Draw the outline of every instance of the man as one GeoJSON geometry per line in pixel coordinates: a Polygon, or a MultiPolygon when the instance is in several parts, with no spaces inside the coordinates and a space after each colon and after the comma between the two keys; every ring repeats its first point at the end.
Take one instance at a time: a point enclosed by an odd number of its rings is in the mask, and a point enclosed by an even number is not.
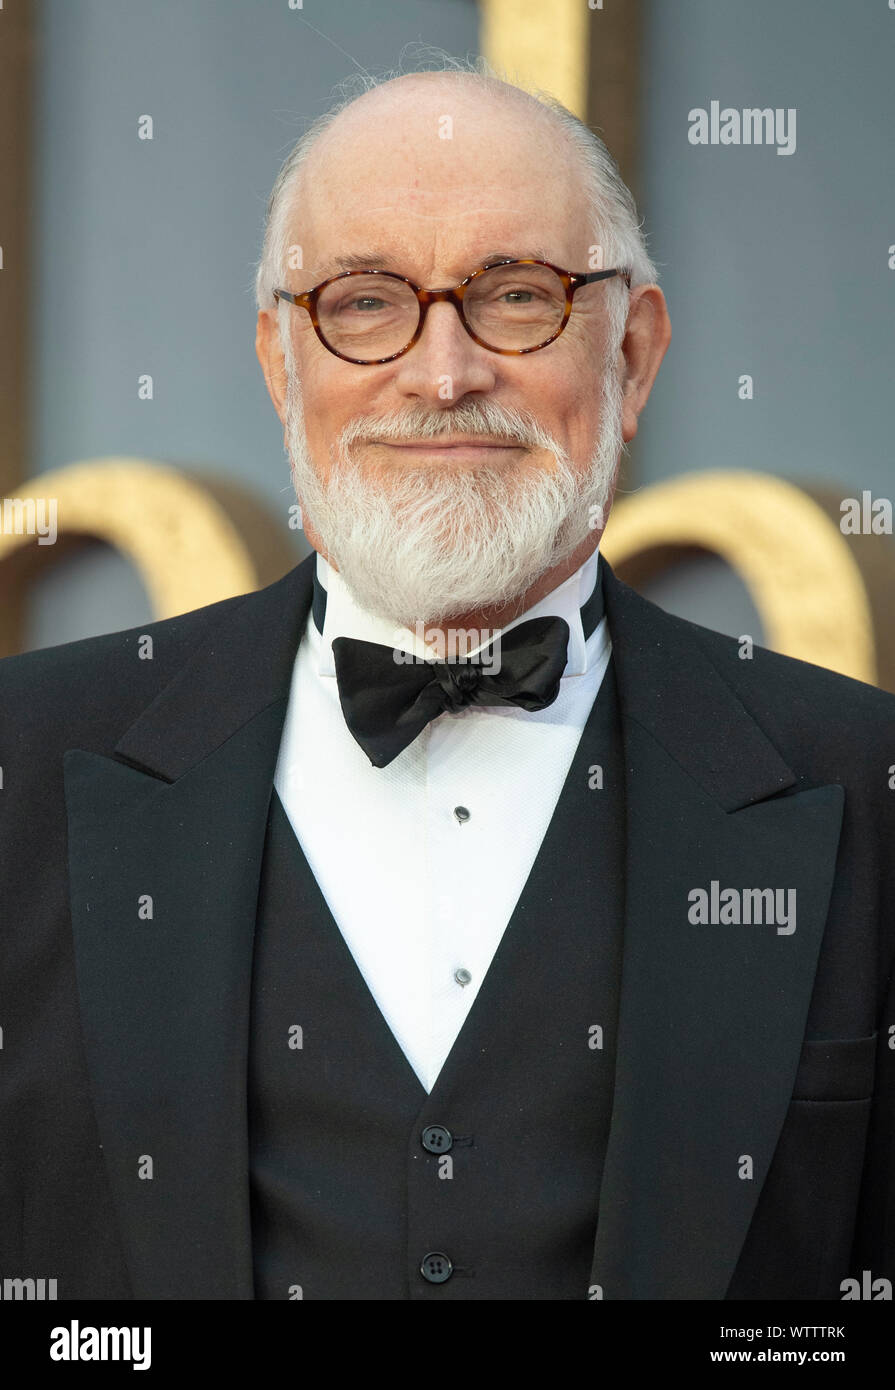
{"type": "Polygon", "coordinates": [[[383,1299],[841,1299],[854,1279],[878,1298],[895,1275],[892,967],[894,699],[878,690],[762,649],[743,662],[736,641],[665,614],[621,583],[598,553],[623,444],[632,438],[671,334],[631,199],[600,143],[562,109],[469,69],[378,83],[316,125],[288,159],[272,195],[258,280],[257,352],[284,434],[312,556],[269,589],[163,622],[4,663],[3,1272],[57,1278],[59,1298],[383,1299]]]}

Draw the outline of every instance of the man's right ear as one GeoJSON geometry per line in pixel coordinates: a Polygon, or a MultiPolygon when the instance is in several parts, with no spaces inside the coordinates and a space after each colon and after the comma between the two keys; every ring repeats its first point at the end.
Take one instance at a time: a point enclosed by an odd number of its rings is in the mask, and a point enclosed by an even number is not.
{"type": "Polygon", "coordinates": [[[255,350],[264,376],[267,389],[281,422],[285,425],[285,406],[287,395],[287,378],[284,353],[281,345],[276,311],[259,310],[256,328],[255,350]]]}

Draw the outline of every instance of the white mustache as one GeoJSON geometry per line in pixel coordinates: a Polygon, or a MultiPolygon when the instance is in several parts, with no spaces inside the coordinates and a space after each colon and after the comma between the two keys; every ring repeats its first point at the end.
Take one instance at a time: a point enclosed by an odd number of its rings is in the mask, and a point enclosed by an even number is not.
{"type": "Polygon", "coordinates": [[[357,443],[388,442],[398,443],[411,441],[437,439],[448,436],[479,441],[485,439],[494,444],[511,444],[527,448],[547,448],[553,453],[562,452],[561,446],[529,412],[507,409],[490,402],[485,403],[469,402],[450,410],[427,412],[416,410],[377,418],[367,416],[357,417],[344,428],[340,437],[341,448],[347,452],[357,443]]]}

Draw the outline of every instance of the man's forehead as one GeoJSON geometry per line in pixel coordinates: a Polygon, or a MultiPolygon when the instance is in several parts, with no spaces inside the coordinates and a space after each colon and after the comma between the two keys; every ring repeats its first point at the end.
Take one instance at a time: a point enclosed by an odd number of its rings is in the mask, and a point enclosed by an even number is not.
{"type": "Polygon", "coordinates": [[[408,168],[403,178],[386,180],[375,163],[357,170],[328,169],[324,178],[308,170],[301,181],[298,204],[308,220],[325,226],[362,217],[412,217],[421,221],[441,222],[478,216],[495,217],[511,215],[530,216],[544,207],[545,200],[581,191],[567,171],[538,167],[526,169],[517,164],[510,170],[490,173],[462,166],[463,162],[435,171],[420,163],[408,168]]]}
{"type": "Polygon", "coordinates": [[[414,212],[400,199],[361,209],[332,228],[311,218],[306,239],[304,265],[317,281],[345,270],[380,268],[410,275],[413,267],[437,264],[439,268],[460,278],[490,260],[533,258],[561,263],[568,253],[570,227],[564,215],[542,209],[538,218],[522,214],[518,204],[492,203],[439,212],[414,212]]]}
{"type": "Polygon", "coordinates": [[[429,127],[423,137],[391,127],[383,130],[371,123],[348,138],[344,131],[337,140],[322,138],[319,146],[312,149],[300,177],[299,202],[309,222],[329,228],[357,215],[359,209],[366,215],[387,213],[437,219],[476,214],[496,215],[514,208],[523,215],[532,216],[542,209],[570,202],[580,190],[580,174],[574,162],[564,158],[555,136],[548,141],[544,130],[513,131],[506,139],[493,127],[473,136],[439,140],[429,127]]]}

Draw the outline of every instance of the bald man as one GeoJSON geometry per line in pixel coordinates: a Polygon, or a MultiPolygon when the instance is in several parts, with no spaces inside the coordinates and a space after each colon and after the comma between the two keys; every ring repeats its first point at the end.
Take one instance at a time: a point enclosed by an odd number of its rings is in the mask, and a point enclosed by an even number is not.
{"type": "Polygon", "coordinates": [[[557,103],[460,65],[382,82],[326,113],[290,152],[271,194],[257,279],[257,354],[280,421],[311,556],[270,588],[152,625],[3,662],[3,912],[2,1273],[54,1280],[58,1299],[467,1300],[793,1299],[891,1296],[895,1251],[892,995],[895,700],[876,689],[760,648],[745,662],[734,640],[663,613],[618,580],[599,551],[620,464],[670,341],[669,317],[632,200],[602,142],[557,103]],[[153,662],[138,659],[143,634],[153,635],[153,662]]]}

